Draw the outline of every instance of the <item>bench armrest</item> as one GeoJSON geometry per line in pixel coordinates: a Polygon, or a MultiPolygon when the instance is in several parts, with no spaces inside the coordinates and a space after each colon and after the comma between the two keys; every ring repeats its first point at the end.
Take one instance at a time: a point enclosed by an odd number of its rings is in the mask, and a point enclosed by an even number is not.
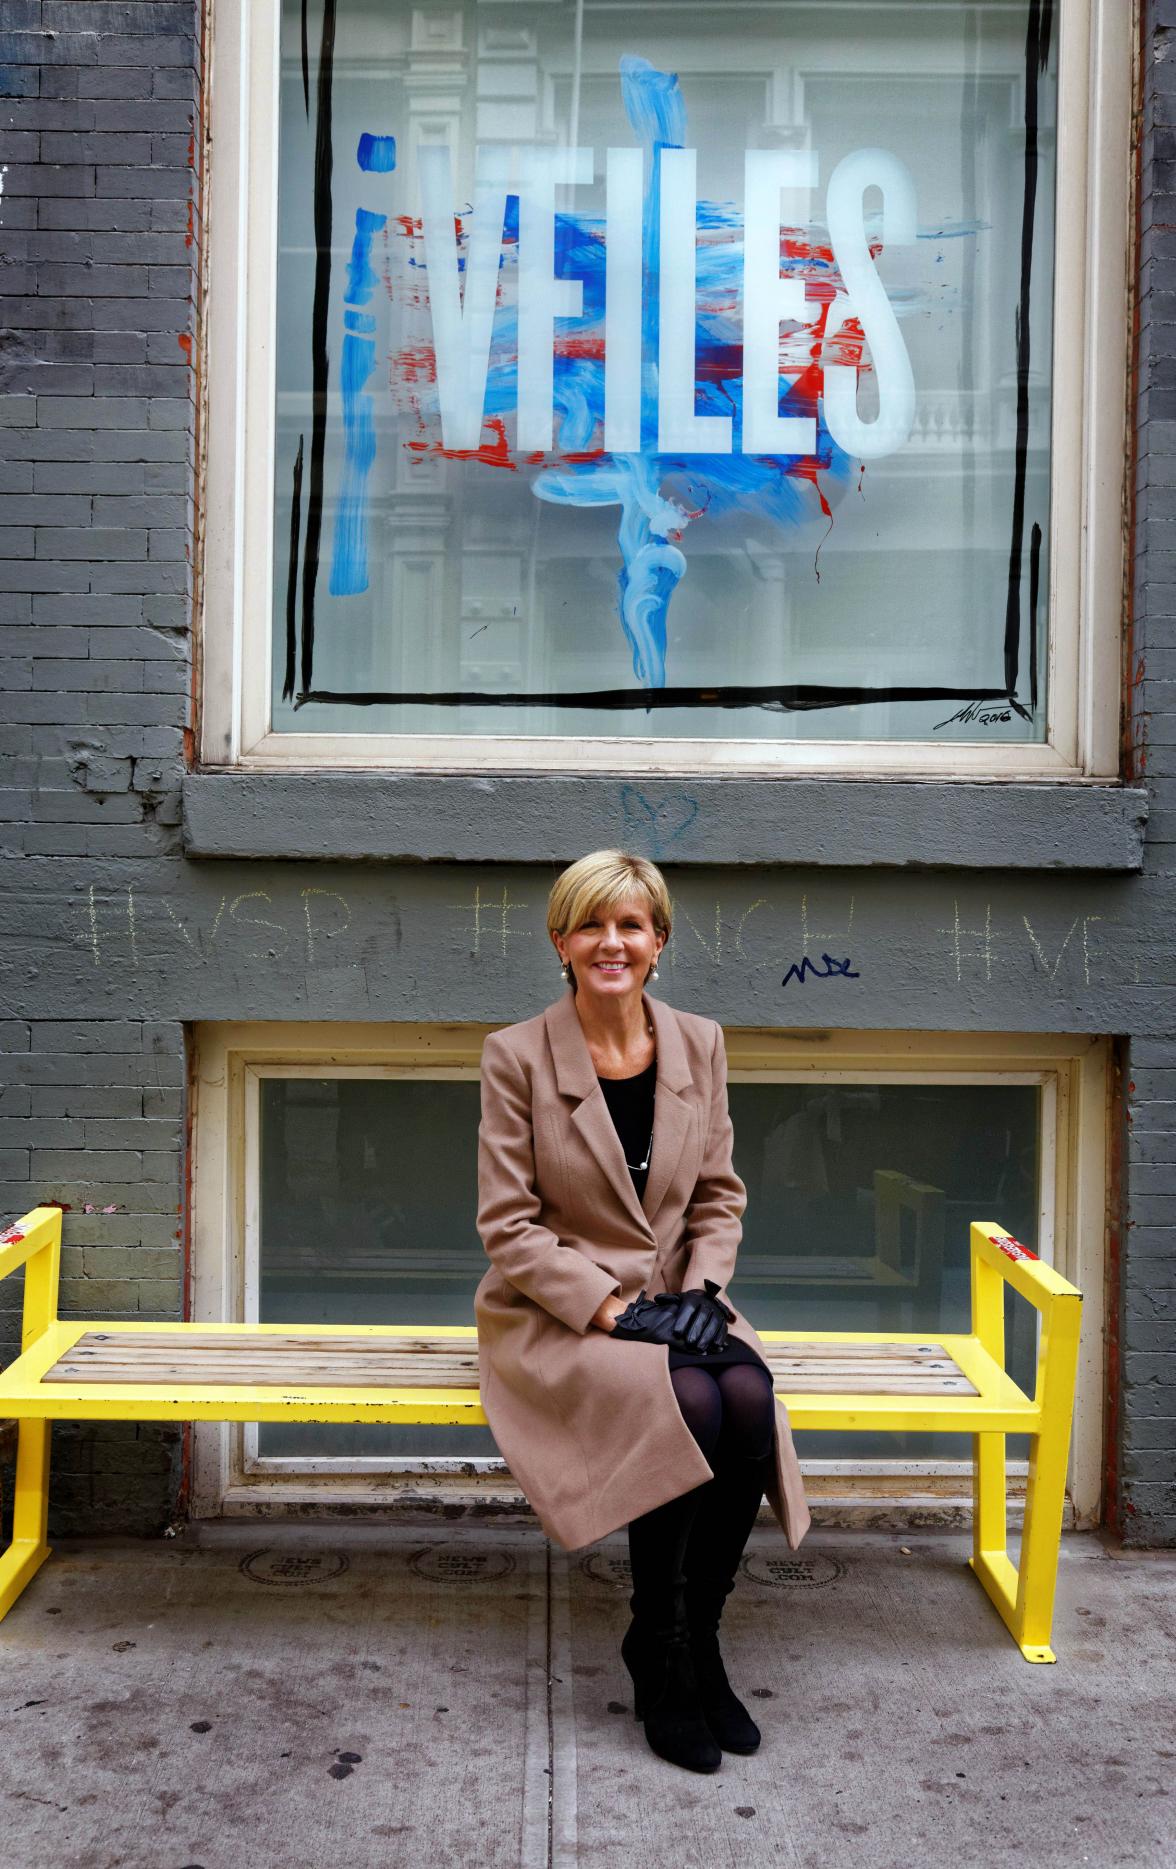
{"type": "Polygon", "coordinates": [[[56,1207],[38,1207],[0,1232],[0,1279],[22,1267],[26,1266],[22,1328],[22,1350],[27,1350],[57,1319],[62,1219],[61,1209],[56,1207]]]}
{"type": "Polygon", "coordinates": [[[1080,1300],[1081,1295],[1075,1287],[997,1224],[990,1222],[973,1222],[970,1230],[973,1265],[978,1261],[991,1267],[1025,1299],[1043,1313],[1051,1308],[1055,1299],[1066,1297],[1080,1300]]]}
{"type": "Polygon", "coordinates": [[[1053,1403],[1072,1410],[1082,1298],[1078,1289],[994,1222],[973,1222],[970,1229],[971,1255],[972,1330],[986,1351],[1004,1368],[1005,1349],[1004,1288],[1007,1284],[1041,1313],[1034,1398],[1040,1408],[1053,1403]]]}

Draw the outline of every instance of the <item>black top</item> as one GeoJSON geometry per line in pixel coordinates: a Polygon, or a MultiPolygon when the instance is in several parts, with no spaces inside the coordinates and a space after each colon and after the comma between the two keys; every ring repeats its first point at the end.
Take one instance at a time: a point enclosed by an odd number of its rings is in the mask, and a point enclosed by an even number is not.
{"type": "MultiPolygon", "coordinates": [[[[619,1138],[638,1199],[644,1196],[652,1150],[656,1076],[656,1058],[642,1073],[623,1079],[597,1078],[619,1138]]],[[[703,1356],[691,1349],[671,1347],[668,1353],[669,1369],[700,1363],[709,1368],[722,1367],[737,1363],[750,1362],[765,1367],[754,1349],[737,1338],[729,1336],[724,1351],[703,1356]]]]}
{"type": "Polygon", "coordinates": [[[656,1079],[656,1057],[645,1070],[634,1076],[621,1079],[597,1078],[620,1141],[638,1199],[643,1197],[648,1177],[648,1166],[651,1155],[656,1079]]]}

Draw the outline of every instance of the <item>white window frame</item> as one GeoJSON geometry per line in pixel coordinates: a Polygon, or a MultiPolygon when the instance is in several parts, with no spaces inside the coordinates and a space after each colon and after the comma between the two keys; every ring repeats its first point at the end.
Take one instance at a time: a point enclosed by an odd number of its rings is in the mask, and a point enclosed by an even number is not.
{"type": "MultiPolygon", "coordinates": [[[[1103,1334],[1111,1063],[1110,1041],[1083,1036],[751,1030],[727,1029],[731,1081],[810,1083],[1036,1084],[1043,1088],[1038,1250],[1084,1291],[1085,1303],[1069,1486],[1074,1523],[1094,1525],[1100,1516],[1103,1468],[1104,1370],[1103,1334]]],[[[197,1322],[252,1321],[257,1318],[259,1086],[265,1076],[475,1079],[487,1026],[275,1024],[207,1024],[196,1028],[193,1273],[189,1315],[197,1322]]],[[[521,1497],[501,1459],[455,1457],[258,1457],[255,1427],[199,1422],[193,1427],[193,1513],[200,1518],[308,1506],[362,1508],[407,1498],[521,1506],[521,1497]]],[[[957,1460],[809,1459],[803,1463],[809,1497],[830,1509],[924,1504],[947,1511],[970,1500],[970,1466],[957,1460]]],[[[1025,1465],[1011,1465],[1014,1497],[1023,1485],[1025,1465]]]]}
{"type": "Polygon", "coordinates": [[[206,292],[207,475],[202,592],[202,762],[208,766],[382,768],[440,772],[534,770],[664,773],[830,773],[959,779],[1092,779],[1118,776],[1130,271],[1133,6],[1125,0],[1061,0],[1054,309],[1047,737],[1041,745],[823,740],[770,744],[752,740],[293,733],[271,731],[274,393],[279,0],[217,1],[212,63],[206,292]],[[1073,359],[1081,359],[1081,380],[1069,388],[1073,359]]]}

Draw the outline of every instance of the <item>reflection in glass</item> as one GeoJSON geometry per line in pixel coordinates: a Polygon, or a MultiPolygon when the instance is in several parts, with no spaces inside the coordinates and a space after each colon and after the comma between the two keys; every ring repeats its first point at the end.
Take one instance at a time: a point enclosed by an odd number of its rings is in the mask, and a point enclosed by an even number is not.
{"type": "MultiPolygon", "coordinates": [[[[730,1084],[736,1166],[748,1188],[748,1207],[733,1294],[758,1329],[960,1332],[970,1327],[968,1227],[973,1219],[996,1220],[1033,1250],[1038,1250],[1039,1092],[1035,1086],[787,1084],[739,1081],[730,1084]]],[[[263,1078],[261,1083],[260,1320],[287,1323],[473,1323],[472,1298],[487,1263],[475,1230],[478,1084],[416,1076],[410,1079],[263,1078]]],[[[348,1455],[476,1457],[497,1453],[487,1428],[357,1427],[268,1424],[258,1430],[261,1456],[305,1454],[345,1461],[348,1455]]],[[[967,1446],[945,1437],[806,1436],[809,1457],[963,1457],[967,1446]]],[[[1032,1383],[1036,1325],[1028,1306],[1009,1304],[1008,1368],[1022,1386],[1032,1383]]]]}

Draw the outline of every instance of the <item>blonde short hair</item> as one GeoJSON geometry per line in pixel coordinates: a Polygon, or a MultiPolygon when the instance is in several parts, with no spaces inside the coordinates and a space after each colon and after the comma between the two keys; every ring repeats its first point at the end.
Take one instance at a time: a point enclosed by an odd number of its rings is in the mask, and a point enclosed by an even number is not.
{"type": "Polygon", "coordinates": [[[650,861],[618,850],[606,849],[587,854],[564,870],[555,882],[549,897],[547,915],[548,932],[567,936],[583,926],[597,910],[614,908],[633,896],[645,897],[655,930],[668,939],[671,931],[671,905],[668,889],[661,871],[650,861]]]}

